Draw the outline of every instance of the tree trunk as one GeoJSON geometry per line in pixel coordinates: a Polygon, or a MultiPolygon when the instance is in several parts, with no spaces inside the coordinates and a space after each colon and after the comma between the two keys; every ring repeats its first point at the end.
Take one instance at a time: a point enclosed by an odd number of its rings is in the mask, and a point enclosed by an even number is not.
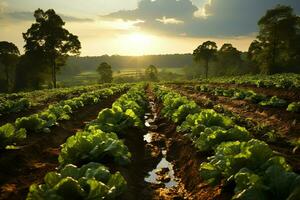
{"type": "Polygon", "coordinates": [[[55,59],[52,64],[52,76],[53,88],[56,88],[56,66],[55,59]]]}
{"type": "Polygon", "coordinates": [[[205,76],[207,80],[208,77],[208,68],[209,60],[207,58],[205,68],[205,76]]]}

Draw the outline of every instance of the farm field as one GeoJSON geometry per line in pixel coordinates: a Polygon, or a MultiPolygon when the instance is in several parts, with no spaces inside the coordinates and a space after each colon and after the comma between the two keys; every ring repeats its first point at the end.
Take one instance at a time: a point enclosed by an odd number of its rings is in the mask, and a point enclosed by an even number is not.
{"type": "MultiPolygon", "coordinates": [[[[1,96],[3,102],[18,102],[21,98],[29,101],[30,106],[19,109],[11,108],[14,118],[8,110],[2,114],[7,119],[1,120],[0,135],[0,199],[167,199],[281,199],[298,200],[300,195],[300,140],[299,136],[300,126],[300,90],[296,84],[284,84],[293,77],[299,81],[299,76],[288,74],[281,76],[280,82],[270,81],[275,77],[262,77],[259,87],[248,82],[222,81],[218,79],[212,81],[120,84],[87,86],[76,88],[28,92],[1,96]]],[[[253,77],[256,81],[261,79],[253,77]]]]}

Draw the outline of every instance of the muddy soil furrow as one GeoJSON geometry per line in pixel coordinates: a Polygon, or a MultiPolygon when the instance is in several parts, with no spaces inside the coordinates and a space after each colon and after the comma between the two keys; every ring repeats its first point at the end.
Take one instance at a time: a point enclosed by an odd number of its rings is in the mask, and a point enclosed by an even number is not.
{"type": "Polygon", "coordinates": [[[196,150],[192,145],[191,141],[183,136],[183,135],[176,132],[176,125],[173,123],[165,119],[160,113],[162,106],[156,99],[150,88],[147,92],[150,103],[153,103],[155,108],[152,114],[156,116],[154,120],[150,118],[148,125],[148,135],[151,135],[150,139],[146,137],[147,143],[146,148],[152,150],[152,154],[160,155],[158,158],[161,159],[160,163],[151,171],[149,171],[149,175],[154,172],[158,175],[154,177],[158,180],[149,180],[149,176],[145,178],[150,185],[153,191],[152,199],[162,200],[173,199],[210,200],[220,199],[224,200],[229,199],[232,195],[230,188],[230,192],[221,190],[222,185],[219,185],[213,188],[203,182],[200,177],[198,169],[201,163],[206,160],[207,155],[198,154],[196,150]],[[166,163],[172,166],[167,169],[167,165],[161,163],[166,163]],[[165,158],[161,155],[165,153],[165,158]],[[174,173],[174,177],[169,175],[174,173]],[[171,169],[175,172],[170,173],[171,169]]]}
{"type": "Polygon", "coordinates": [[[41,183],[45,174],[50,171],[54,170],[58,165],[58,157],[60,150],[60,145],[64,143],[66,139],[75,133],[80,129],[84,128],[86,122],[88,122],[96,118],[100,110],[107,107],[111,107],[112,103],[121,95],[119,94],[113,96],[106,100],[104,100],[100,103],[95,105],[87,106],[75,112],[70,120],[61,122],[59,126],[51,128],[51,134],[33,134],[29,136],[19,150],[7,150],[0,153],[0,187],[1,191],[0,195],[0,199],[8,199],[12,200],[16,199],[25,199],[29,186],[33,183],[41,183]]]}

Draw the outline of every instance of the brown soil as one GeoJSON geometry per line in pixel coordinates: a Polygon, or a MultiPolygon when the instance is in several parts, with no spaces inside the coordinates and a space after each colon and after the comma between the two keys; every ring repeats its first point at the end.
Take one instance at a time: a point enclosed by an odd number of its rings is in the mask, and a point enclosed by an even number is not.
{"type": "Polygon", "coordinates": [[[0,159],[0,199],[5,199],[14,200],[25,199],[29,186],[33,183],[39,183],[43,182],[43,178],[46,173],[55,169],[58,165],[58,160],[57,160],[60,150],[60,145],[64,143],[66,139],[75,133],[80,129],[84,128],[86,122],[90,121],[96,118],[100,110],[107,107],[110,107],[112,103],[121,95],[116,95],[108,99],[103,101],[97,105],[87,106],[75,112],[70,120],[61,122],[59,126],[51,128],[51,134],[33,134],[28,137],[21,148],[18,150],[8,150],[1,152],[0,159]]]}
{"type": "MultiPolygon", "coordinates": [[[[156,101],[157,107],[157,113],[158,117],[155,123],[157,126],[156,133],[153,138],[151,144],[157,145],[160,147],[164,141],[167,151],[167,160],[173,164],[175,175],[177,179],[177,186],[171,188],[167,188],[160,185],[152,185],[152,189],[154,189],[154,195],[151,199],[164,200],[174,199],[207,200],[221,200],[231,199],[232,195],[232,188],[227,191],[222,190],[222,184],[215,187],[212,187],[206,184],[201,178],[199,174],[199,167],[202,162],[206,161],[207,155],[197,153],[196,149],[192,145],[191,141],[183,136],[182,134],[176,132],[176,125],[162,117],[160,114],[162,107],[160,103],[156,101]]],[[[152,92],[148,90],[148,95],[153,98],[152,92]]]]}

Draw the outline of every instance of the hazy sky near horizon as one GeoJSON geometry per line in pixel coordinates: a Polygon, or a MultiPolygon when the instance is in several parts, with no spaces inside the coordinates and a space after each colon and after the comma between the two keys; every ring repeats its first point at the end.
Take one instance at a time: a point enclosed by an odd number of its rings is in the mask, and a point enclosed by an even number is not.
{"type": "Polygon", "coordinates": [[[257,22],[262,15],[269,9],[274,7],[278,4],[291,5],[294,9],[296,14],[300,15],[300,4],[299,0],[181,0],[0,0],[0,41],[9,41],[15,43],[22,52],[24,43],[21,33],[26,31],[34,21],[33,13],[38,7],[45,10],[52,8],[66,21],[66,28],[74,34],[78,35],[82,45],[82,56],[93,56],[106,54],[111,55],[115,54],[124,55],[163,54],[170,53],[191,53],[198,45],[207,40],[215,40],[220,48],[223,43],[231,43],[240,50],[246,51],[255,37],[258,30],[257,22]]]}

